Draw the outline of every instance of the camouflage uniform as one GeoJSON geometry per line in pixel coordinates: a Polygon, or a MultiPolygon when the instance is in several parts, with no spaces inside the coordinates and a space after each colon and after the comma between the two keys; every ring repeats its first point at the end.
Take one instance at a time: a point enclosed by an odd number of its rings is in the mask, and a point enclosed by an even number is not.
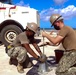
{"type": "Polygon", "coordinates": [[[59,32],[59,36],[62,36],[63,37],[62,44],[65,50],[65,51],[60,61],[59,62],[58,67],[57,65],[56,75],[76,75],[76,67],[72,66],[76,64],[76,34],[74,30],[70,27],[66,26],[65,26],[62,28],[61,29],[59,32]]]}
{"type": "Polygon", "coordinates": [[[29,44],[31,44],[35,43],[34,38],[34,34],[36,33],[38,26],[38,25],[32,22],[33,23],[27,23],[27,25],[26,30],[18,35],[17,36],[15,40],[9,45],[8,45],[6,49],[8,49],[8,51],[7,52],[10,57],[9,65],[10,64],[12,64],[11,60],[15,58],[18,62],[17,67],[18,72],[20,73],[24,73],[24,68],[23,70],[24,65],[28,68],[32,67],[33,63],[32,65],[31,59],[30,61],[29,58],[27,54],[27,50],[26,49],[30,49],[31,51],[29,44]],[[27,47],[25,46],[28,45],[27,47]],[[26,64],[23,63],[25,63],[26,61],[26,64]],[[28,48],[28,47],[29,47],[30,48],[28,48]],[[27,60],[28,60],[29,61],[27,61],[27,60]]]}
{"type": "Polygon", "coordinates": [[[76,75],[76,67],[72,66],[76,64],[76,51],[75,50],[73,51],[64,52],[64,54],[59,63],[56,71],[56,75],[76,75]]]}
{"type": "MultiPolygon", "coordinates": [[[[12,58],[16,58],[17,59],[19,63],[23,63],[26,59],[28,55],[27,56],[27,52],[26,48],[23,47],[22,44],[29,44],[32,39],[33,41],[33,38],[28,39],[28,37],[27,37],[25,32],[21,33],[20,33],[13,42],[14,43],[12,43],[8,46],[11,46],[11,48],[9,48],[7,52],[8,53],[8,57],[9,56],[12,58]]],[[[29,57],[29,59],[30,59],[30,58],[29,57]]]]}
{"type": "Polygon", "coordinates": [[[26,59],[27,55],[27,52],[25,48],[21,46],[17,46],[19,47],[12,47],[12,48],[8,50],[8,55],[12,58],[16,58],[18,61],[19,62],[23,63],[26,59]]]}

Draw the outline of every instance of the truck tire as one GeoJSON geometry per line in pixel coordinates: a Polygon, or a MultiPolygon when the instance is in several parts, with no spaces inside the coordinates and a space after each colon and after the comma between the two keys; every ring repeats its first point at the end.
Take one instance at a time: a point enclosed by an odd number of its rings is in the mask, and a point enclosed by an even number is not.
{"type": "Polygon", "coordinates": [[[15,25],[9,25],[7,26],[6,26],[2,29],[1,34],[1,39],[2,43],[6,46],[11,43],[15,40],[17,35],[23,31],[17,26],[15,25]]]}

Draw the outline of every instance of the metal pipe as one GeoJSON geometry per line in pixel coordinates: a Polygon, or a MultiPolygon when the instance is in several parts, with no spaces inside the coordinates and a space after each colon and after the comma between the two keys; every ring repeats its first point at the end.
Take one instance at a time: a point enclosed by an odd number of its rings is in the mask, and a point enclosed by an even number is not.
{"type": "MultiPolygon", "coordinates": [[[[43,55],[44,53],[44,44],[43,46],[43,55]]],[[[44,36],[43,38],[43,45],[44,43],[44,36]]],[[[44,27],[43,30],[44,32],[44,27]]]]}

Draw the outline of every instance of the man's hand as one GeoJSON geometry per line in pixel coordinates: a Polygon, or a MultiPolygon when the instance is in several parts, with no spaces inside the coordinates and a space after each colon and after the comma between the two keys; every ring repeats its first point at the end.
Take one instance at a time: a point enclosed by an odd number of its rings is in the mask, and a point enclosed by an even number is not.
{"type": "Polygon", "coordinates": [[[46,37],[46,33],[47,35],[46,31],[42,31],[42,36],[45,37],[46,37]]]}
{"type": "Polygon", "coordinates": [[[54,34],[52,33],[56,31],[52,31],[51,30],[50,35],[54,34]]]}
{"type": "Polygon", "coordinates": [[[46,62],[47,58],[46,55],[42,54],[38,59],[38,61],[40,61],[42,63],[46,62]]]}

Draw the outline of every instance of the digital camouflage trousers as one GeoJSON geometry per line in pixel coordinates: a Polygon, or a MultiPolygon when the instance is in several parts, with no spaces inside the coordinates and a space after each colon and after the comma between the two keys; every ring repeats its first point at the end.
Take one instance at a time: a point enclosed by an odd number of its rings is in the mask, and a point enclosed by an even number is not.
{"type": "Polygon", "coordinates": [[[76,75],[76,67],[74,66],[72,66],[76,64],[76,50],[74,50],[72,51],[64,52],[64,54],[61,59],[57,67],[56,71],[56,75],[76,75]]]}
{"type": "Polygon", "coordinates": [[[7,53],[9,57],[10,56],[11,58],[15,58],[19,61],[18,62],[22,63],[26,60],[27,56],[27,52],[25,48],[21,46],[17,46],[19,47],[13,47],[10,49],[9,49],[7,53]]]}

